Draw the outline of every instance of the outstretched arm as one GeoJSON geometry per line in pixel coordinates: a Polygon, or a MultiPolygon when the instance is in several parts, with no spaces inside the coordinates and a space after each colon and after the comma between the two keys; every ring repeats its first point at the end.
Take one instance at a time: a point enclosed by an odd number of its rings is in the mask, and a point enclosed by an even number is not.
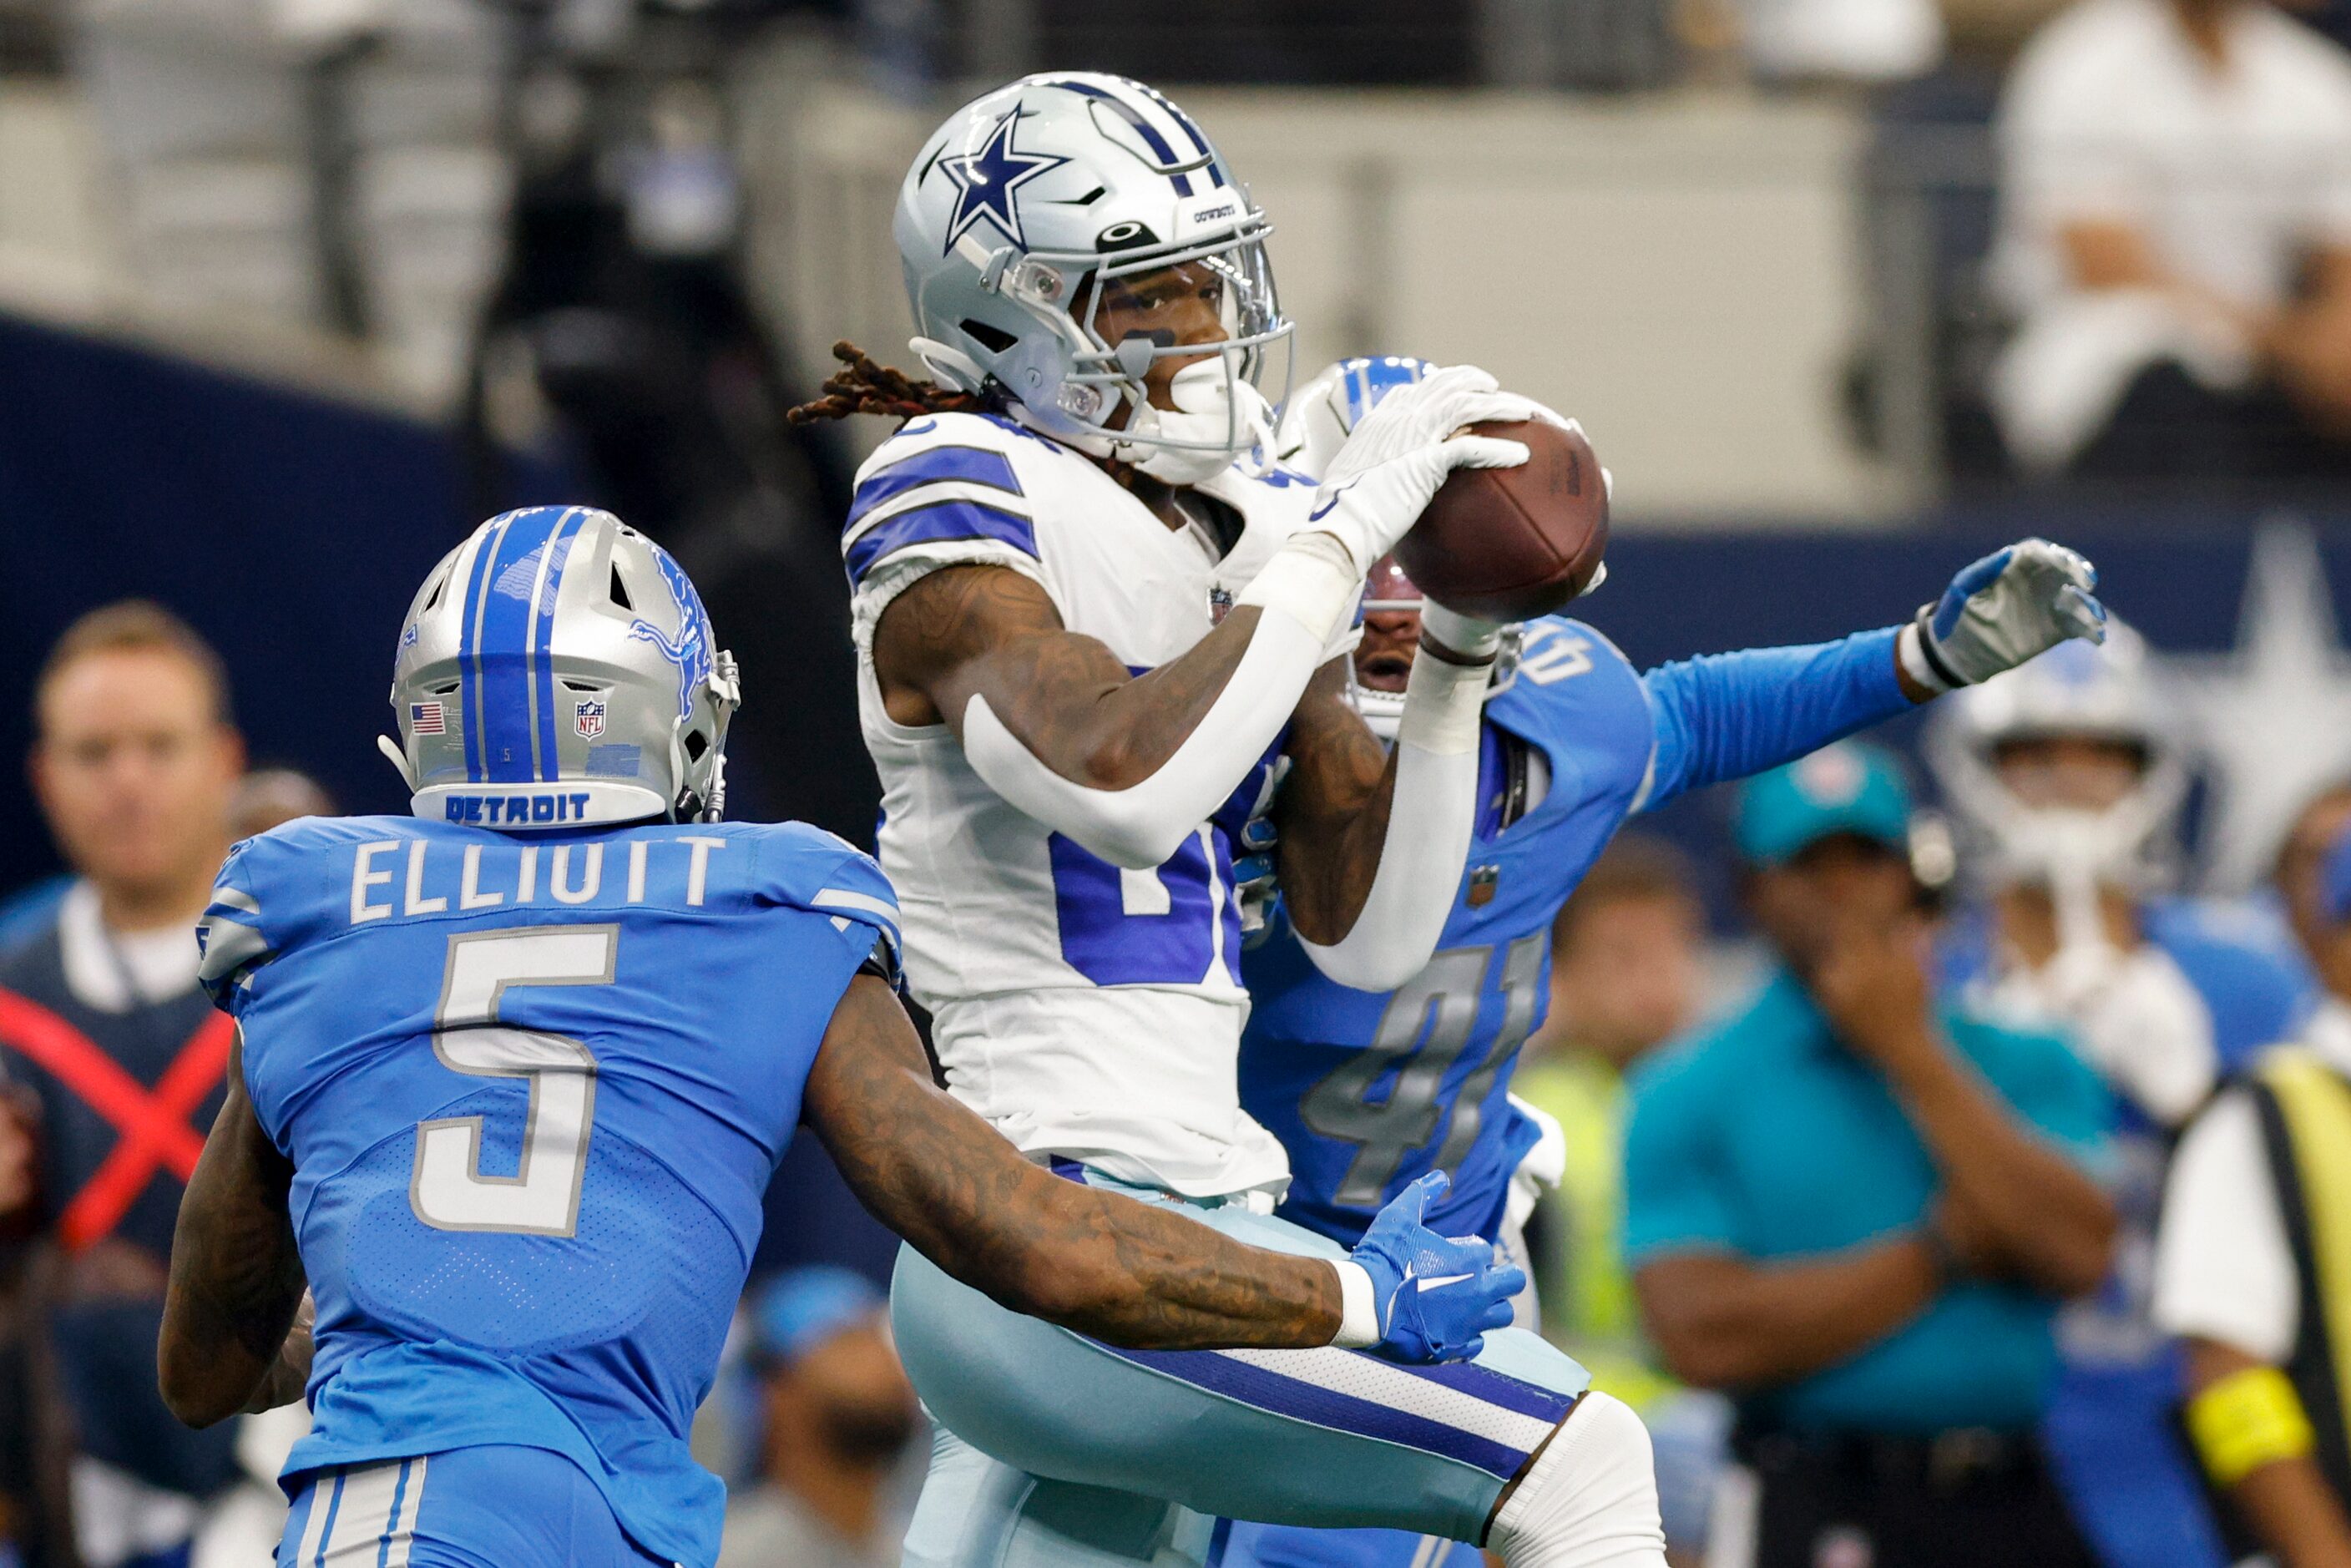
{"type": "Polygon", "coordinates": [[[1339,1271],[1330,1260],[1270,1253],[1241,1245],[1183,1216],[1060,1178],[1025,1158],[985,1122],[933,1083],[912,1025],[887,985],[860,974],[837,1009],[806,1087],[803,1115],[867,1207],[940,1267],[1005,1305],[1115,1343],[1162,1348],[1318,1346],[1332,1343],[1342,1327],[1343,1291],[1339,1271]]]}
{"type": "Polygon", "coordinates": [[[305,1277],[290,1222],[287,1199],[294,1169],[264,1132],[244,1088],[241,1036],[228,1063],[226,1096],[182,1201],[173,1240],[158,1361],[162,1396],[172,1412],[190,1426],[205,1427],[242,1411],[269,1408],[301,1397],[312,1357],[305,1302],[305,1277]]]}
{"type": "Polygon", "coordinates": [[[1938,598],[1902,626],[1855,634],[1836,643],[1706,656],[1661,667],[1644,677],[1656,717],[1657,742],[1652,784],[1641,803],[1654,806],[1682,791],[1776,767],[1951,689],[1989,679],[2072,637],[2103,642],[2105,610],[2094,595],[2095,570],[2080,554],[2044,540],[2027,539],[1989,554],[1960,570],[1938,598]]]}
{"type": "Polygon", "coordinates": [[[868,1208],[943,1269],[1006,1306],[1113,1343],[1158,1349],[1372,1347],[1410,1363],[1475,1356],[1485,1331],[1507,1325],[1526,1276],[1481,1239],[1440,1238],[1422,1222],[1427,1205],[1442,1199],[1447,1178],[1432,1172],[1385,1206],[1345,1260],[1308,1258],[1248,1247],[1170,1208],[1155,1207],[1047,1174],[932,1082],[911,1024],[889,987],[869,974],[856,976],[838,1006],[804,1091],[803,1114],[868,1208]]]}
{"type": "Polygon", "coordinates": [[[1890,718],[1933,695],[1901,673],[1895,647],[1902,628],[1888,627],[1827,643],[1750,650],[1697,657],[1659,666],[1642,676],[1656,726],[1656,747],[1653,781],[1642,805],[1653,808],[1686,791],[1757,773],[1793,760],[1855,731],[1890,718]]]}

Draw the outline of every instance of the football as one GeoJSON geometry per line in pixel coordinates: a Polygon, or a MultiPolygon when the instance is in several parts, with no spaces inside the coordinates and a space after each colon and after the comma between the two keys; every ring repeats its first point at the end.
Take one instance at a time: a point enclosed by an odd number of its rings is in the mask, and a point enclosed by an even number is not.
{"type": "Polygon", "coordinates": [[[1427,596],[1462,613],[1499,622],[1523,621],[1556,612],[1583,591],[1601,565],[1608,539],[1608,499],[1599,459],[1583,434],[1541,421],[1482,423],[1469,427],[1475,434],[1521,442],[1531,449],[1528,462],[1515,468],[1458,468],[1449,476],[1395,552],[1406,573],[1427,596]]]}

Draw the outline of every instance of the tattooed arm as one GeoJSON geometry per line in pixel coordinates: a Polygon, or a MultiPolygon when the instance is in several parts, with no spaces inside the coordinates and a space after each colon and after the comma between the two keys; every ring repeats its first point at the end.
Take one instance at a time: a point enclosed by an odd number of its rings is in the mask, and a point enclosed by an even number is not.
{"type": "Polygon", "coordinates": [[[933,1084],[913,1027],[886,984],[860,974],[837,1009],[805,1089],[804,1115],[867,1208],[943,1269],[1007,1306],[1115,1343],[1147,1348],[1311,1347],[1331,1343],[1342,1322],[1342,1284],[1332,1262],[1248,1248],[1180,1215],[1060,1178],[1027,1160],[976,1114],[933,1084]]]}
{"type": "Polygon", "coordinates": [[[158,1358],[162,1393],[172,1411],[189,1426],[204,1427],[243,1411],[273,1407],[302,1396],[311,1349],[303,1270],[290,1223],[287,1199],[294,1169],[261,1128],[244,1086],[240,1040],[231,1051],[225,1098],[182,1201],[173,1241],[158,1358]]]}
{"type": "Polygon", "coordinates": [[[1068,630],[1044,587],[1006,567],[962,565],[935,570],[902,591],[882,613],[872,647],[875,671],[889,716],[905,725],[947,724],[982,779],[1010,803],[1116,864],[1141,869],[1160,864],[1223,803],[1272,745],[1321,664],[1324,640],[1286,612],[1244,602],[1186,653],[1136,678],[1104,643],[1068,630]]]}

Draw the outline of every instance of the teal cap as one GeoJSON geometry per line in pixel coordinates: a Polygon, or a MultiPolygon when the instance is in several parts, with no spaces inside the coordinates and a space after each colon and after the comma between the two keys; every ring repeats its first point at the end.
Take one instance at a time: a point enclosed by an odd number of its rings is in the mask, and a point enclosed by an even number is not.
{"type": "Polygon", "coordinates": [[[1752,865],[1780,865],[1821,839],[1848,832],[1906,852],[1912,802],[1898,763],[1891,754],[1872,745],[1839,741],[1791,764],[1751,779],[1740,789],[1734,811],[1733,836],[1740,855],[1752,865]]]}

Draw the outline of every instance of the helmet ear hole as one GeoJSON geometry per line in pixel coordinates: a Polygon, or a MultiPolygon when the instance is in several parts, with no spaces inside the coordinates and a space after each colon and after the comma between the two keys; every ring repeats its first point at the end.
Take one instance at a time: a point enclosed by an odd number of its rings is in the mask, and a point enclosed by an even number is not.
{"type": "Polygon", "coordinates": [[[684,747],[690,762],[698,762],[709,748],[709,742],[700,730],[696,729],[688,733],[684,741],[684,747]]]}

